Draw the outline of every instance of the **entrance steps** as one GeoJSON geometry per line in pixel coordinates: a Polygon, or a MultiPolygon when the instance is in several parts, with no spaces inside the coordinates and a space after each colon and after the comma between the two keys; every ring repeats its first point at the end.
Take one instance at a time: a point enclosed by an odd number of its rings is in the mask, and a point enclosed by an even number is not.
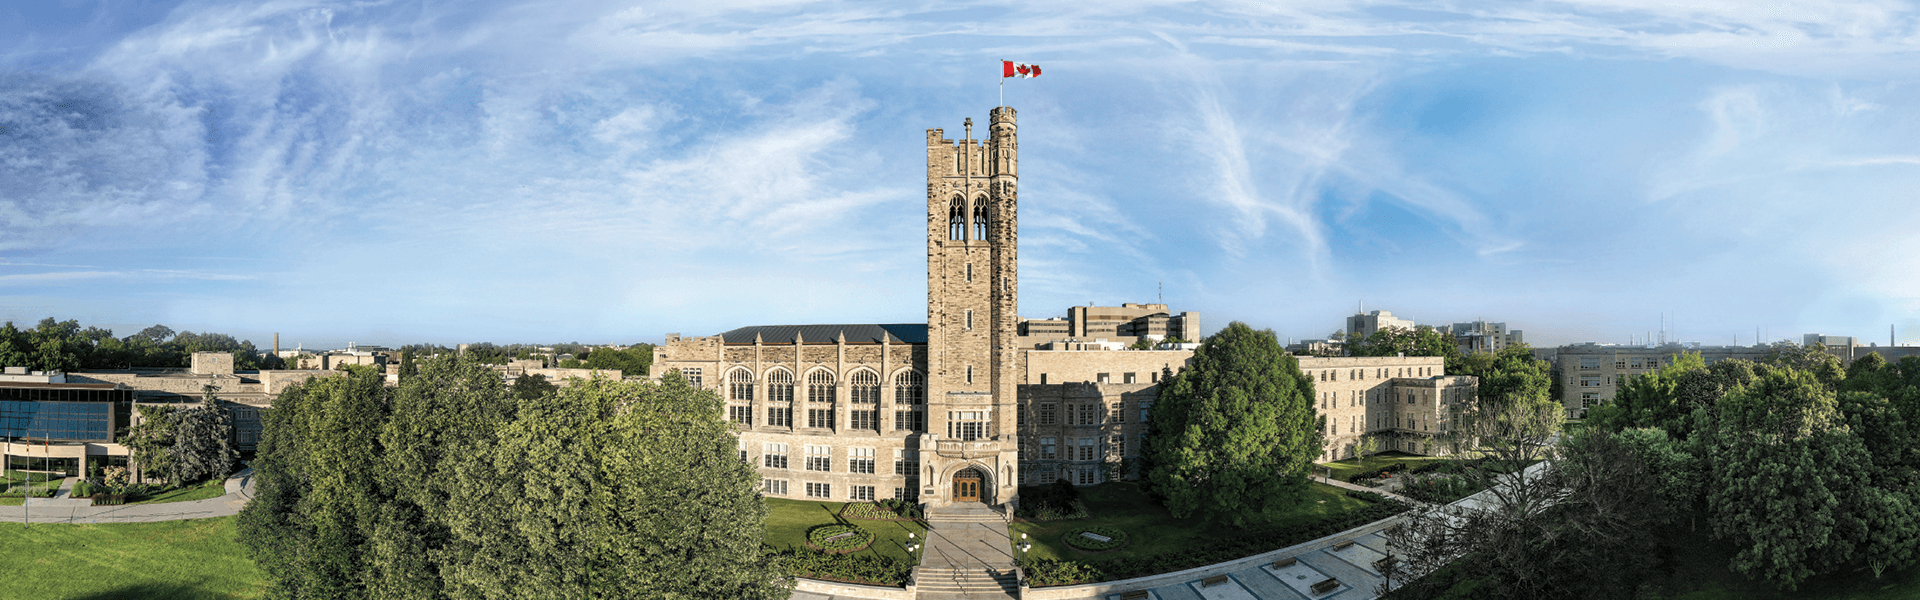
{"type": "Polygon", "coordinates": [[[1010,569],[1002,570],[977,567],[943,567],[923,565],[916,570],[914,583],[917,597],[924,599],[987,599],[1018,598],[1017,575],[1010,569]]]}
{"type": "Polygon", "coordinates": [[[983,504],[973,504],[930,508],[926,512],[926,519],[930,524],[947,523],[1007,523],[1007,518],[1003,514],[983,504]]]}

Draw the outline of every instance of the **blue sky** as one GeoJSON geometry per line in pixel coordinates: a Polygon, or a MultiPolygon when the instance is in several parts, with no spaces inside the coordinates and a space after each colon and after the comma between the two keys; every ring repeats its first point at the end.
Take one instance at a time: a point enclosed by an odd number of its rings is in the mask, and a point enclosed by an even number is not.
{"type": "Polygon", "coordinates": [[[1703,1],[1162,3],[878,3],[745,1],[735,2],[33,2],[0,7],[0,320],[74,319],[129,334],[154,323],[284,344],[657,341],[666,332],[706,335],[748,324],[924,321],[924,130],[983,120],[996,101],[998,59],[1042,64],[1044,77],[1006,83],[1006,102],[1020,111],[1022,314],[1060,317],[1071,304],[1165,301],[1205,315],[1211,329],[1237,319],[1294,338],[1326,336],[1359,304],[1430,323],[1503,320],[1538,346],[1580,341],[1625,342],[1671,318],[1674,337],[1720,344],[1820,332],[1886,343],[1888,325],[1920,344],[1920,14],[1912,3],[1703,1]]]}

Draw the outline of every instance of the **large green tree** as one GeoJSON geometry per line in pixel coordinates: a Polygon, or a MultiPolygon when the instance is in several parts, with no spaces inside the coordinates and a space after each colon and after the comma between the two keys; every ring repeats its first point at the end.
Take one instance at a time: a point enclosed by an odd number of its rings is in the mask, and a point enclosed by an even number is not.
{"type": "Polygon", "coordinates": [[[1197,514],[1239,524],[1269,508],[1293,502],[1305,487],[1307,469],[1322,450],[1324,418],[1316,415],[1312,380],[1299,371],[1297,361],[1285,352],[1271,331],[1258,331],[1237,321],[1200,344],[1190,366],[1163,384],[1151,415],[1145,450],[1147,480],[1177,518],[1197,514]]]}
{"type": "Polygon", "coordinates": [[[1347,346],[1349,355],[1382,357],[1399,355],[1412,356],[1444,357],[1446,373],[1454,373],[1460,370],[1462,357],[1457,344],[1451,337],[1431,327],[1419,326],[1413,329],[1394,327],[1381,329],[1361,340],[1350,340],[1347,346]]]}

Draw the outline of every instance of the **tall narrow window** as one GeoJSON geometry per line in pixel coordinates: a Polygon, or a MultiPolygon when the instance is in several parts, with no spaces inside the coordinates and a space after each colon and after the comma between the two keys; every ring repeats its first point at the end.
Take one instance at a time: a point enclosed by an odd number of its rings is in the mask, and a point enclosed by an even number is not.
{"type": "Polygon", "coordinates": [[[816,370],[808,375],[808,402],[819,403],[834,403],[834,376],[826,370],[816,370]]]}
{"type": "Polygon", "coordinates": [[[880,395],[880,385],[878,376],[870,371],[861,370],[855,372],[850,378],[850,388],[851,402],[855,404],[878,404],[880,395]]]}
{"type": "Polygon", "coordinates": [[[983,241],[988,239],[989,232],[988,225],[988,215],[983,198],[976,203],[973,216],[974,222],[974,239],[983,241]]]}
{"type": "Polygon", "coordinates": [[[969,330],[973,328],[973,310],[967,310],[965,314],[965,328],[969,330]]]}
{"type": "Polygon", "coordinates": [[[917,371],[904,371],[896,376],[895,387],[895,404],[916,405],[925,404],[925,390],[922,376],[917,371]]]}
{"type": "Polygon", "coordinates": [[[960,241],[964,239],[966,227],[966,220],[965,205],[961,199],[955,197],[950,204],[949,235],[951,241],[960,241]]]}
{"type": "Polygon", "coordinates": [[[972,263],[967,263],[965,266],[965,276],[967,282],[973,282],[973,267],[972,263]]]}
{"type": "Polygon", "coordinates": [[[792,402],[794,393],[794,379],[792,373],[783,369],[776,368],[767,374],[767,400],[773,402],[792,402]]]}
{"type": "Polygon", "coordinates": [[[970,364],[966,367],[965,378],[966,383],[970,385],[973,384],[973,368],[970,364]]]}

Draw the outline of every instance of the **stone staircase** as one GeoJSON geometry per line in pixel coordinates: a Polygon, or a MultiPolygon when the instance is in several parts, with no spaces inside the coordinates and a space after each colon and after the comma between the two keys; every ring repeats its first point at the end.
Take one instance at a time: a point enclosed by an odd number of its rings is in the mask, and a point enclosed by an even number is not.
{"type": "Polygon", "coordinates": [[[1013,569],[1000,570],[984,568],[923,566],[916,569],[915,578],[916,597],[924,599],[997,599],[1018,597],[1018,582],[1013,569]]]}
{"type": "Polygon", "coordinates": [[[985,505],[974,504],[932,508],[928,509],[926,513],[926,519],[934,528],[938,528],[941,523],[969,523],[1004,524],[1008,521],[1003,514],[985,505]]]}

